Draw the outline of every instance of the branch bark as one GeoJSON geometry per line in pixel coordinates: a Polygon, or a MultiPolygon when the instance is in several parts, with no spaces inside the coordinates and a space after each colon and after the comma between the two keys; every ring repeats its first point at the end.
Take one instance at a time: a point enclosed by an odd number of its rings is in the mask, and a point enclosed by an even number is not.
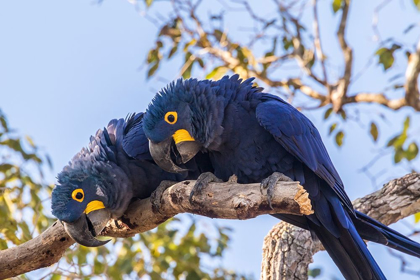
{"type": "Polygon", "coordinates": [[[420,97],[418,85],[418,79],[420,72],[420,40],[417,44],[416,52],[409,55],[408,64],[405,75],[406,78],[405,87],[406,92],[405,97],[406,102],[408,105],[413,107],[416,111],[420,111],[420,97]]]}
{"type": "MultiPolygon", "coordinates": [[[[237,183],[233,180],[225,183],[212,183],[200,194],[194,196],[193,202],[189,203],[189,195],[196,181],[186,181],[173,185],[159,195],[154,195],[150,198],[133,202],[123,217],[117,221],[111,220],[101,235],[116,237],[129,237],[141,232],[147,231],[156,227],[170,218],[181,213],[191,213],[215,218],[234,219],[249,219],[264,214],[285,213],[297,215],[307,215],[312,213],[311,205],[308,194],[298,182],[278,182],[271,200],[273,208],[269,207],[266,191],[260,192],[260,184],[250,184],[242,185],[237,183]]],[[[44,232],[35,238],[23,244],[0,252],[0,279],[12,277],[40,268],[49,266],[57,262],[62,256],[67,248],[75,242],[66,233],[61,223],[56,222],[44,232]]]]}
{"type": "MultiPolygon", "coordinates": [[[[301,280],[308,279],[308,265],[313,261],[312,256],[323,248],[319,242],[313,242],[309,231],[304,230],[283,222],[279,222],[268,234],[265,238],[263,248],[263,255],[261,279],[265,280],[296,279],[301,280]]],[[[386,225],[392,224],[406,217],[414,214],[420,211],[420,173],[411,173],[401,178],[393,180],[386,184],[382,189],[377,191],[362,198],[357,199],[352,203],[356,209],[364,213],[386,225]]]]}

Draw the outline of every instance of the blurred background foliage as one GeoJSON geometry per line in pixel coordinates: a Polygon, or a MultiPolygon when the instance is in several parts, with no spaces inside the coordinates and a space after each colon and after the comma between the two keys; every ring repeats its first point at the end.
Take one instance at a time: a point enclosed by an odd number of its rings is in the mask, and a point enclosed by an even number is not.
{"type": "MultiPolygon", "coordinates": [[[[379,11],[393,1],[378,1],[378,6],[373,17],[372,27],[375,31],[376,51],[363,69],[356,72],[352,67],[354,56],[358,50],[351,47],[346,38],[349,11],[353,1],[347,0],[319,1],[315,0],[269,1],[260,14],[258,5],[243,0],[216,1],[220,8],[220,12],[215,14],[201,9],[202,1],[186,0],[176,0],[164,5],[171,5],[171,13],[164,16],[157,12],[158,6],[163,4],[159,1],[150,1],[146,2],[146,15],[160,30],[156,37],[155,47],[149,51],[146,61],[148,67],[147,78],[156,76],[160,67],[164,67],[174,57],[183,57],[178,74],[184,78],[204,75],[206,79],[219,79],[224,75],[236,73],[245,79],[255,76],[257,85],[264,86],[266,90],[280,95],[296,105],[300,109],[306,111],[325,108],[324,120],[333,119],[329,130],[339,147],[344,144],[346,121],[360,121],[362,112],[355,105],[364,103],[379,104],[391,110],[398,110],[406,106],[420,112],[420,104],[417,80],[420,68],[418,59],[420,55],[420,43],[408,40],[410,32],[418,32],[419,26],[416,21],[406,27],[401,34],[382,39],[378,26],[379,11]],[[352,92],[351,87],[369,68],[375,66],[375,62],[382,66],[382,72],[377,75],[392,74],[385,88],[377,87],[377,92],[362,91],[352,92]],[[334,34],[322,34],[338,41],[339,48],[333,51],[330,46],[323,48],[320,30],[326,30],[320,26],[318,6],[326,7],[326,3],[337,23],[331,30],[334,34]],[[249,41],[235,40],[235,33],[229,30],[225,23],[231,12],[244,13],[244,22],[241,31],[249,35],[249,41]],[[341,52],[343,62],[330,61],[331,57],[335,57],[337,50],[341,52]],[[304,107],[298,104],[302,102],[302,96],[306,98],[304,107]],[[396,53],[403,54],[398,56],[398,64],[396,58],[396,53]],[[282,68],[287,68],[287,72],[281,72],[282,68]],[[275,11],[267,15],[267,10],[275,11]]],[[[411,111],[402,125],[404,129],[389,140],[385,148],[393,151],[395,164],[402,160],[413,161],[418,155],[418,130],[412,135],[408,134],[411,111]]],[[[378,121],[386,122],[384,114],[370,115],[366,131],[376,143],[380,136],[380,127],[378,121]]],[[[412,9],[419,10],[420,6],[417,0],[408,0],[401,4],[401,10],[412,9]]],[[[133,1],[139,9],[144,1],[133,1]]]]}
{"type": "MultiPolygon", "coordinates": [[[[267,92],[280,95],[304,112],[321,111],[322,118],[328,127],[328,134],[339,147],[346,145],[346,138],[351,132],[348,123],[357,123],[377,146],[377,155],[361,170],[371,177],[376,177],[370,169],[386,155],[392,155],[393,164],[404,167],[408,172],[420,170],[413,162],[418,162],[420,131],[417,122],[420,105],[417,82],[420,69],[420,45],[417,41],[420,33],[420,25],[415,21],[389,36],[381,34],[379,24],[381,12],[392,0],[377,1],[377,7],[372,15],[372,25],[364,28],[373,28],[375,49],[362,67],[354,68],[354,58],[362,49],[353,48],[346,35],[349,11],[357,13],[355,1],[345,0],[310,1],[306,0],[266,1],[263,9],[256,1],[228,0],[212,1],[212,10],[203,1],[189,0],[156,1],[150,0],[129,0],[142,15],[156,25],[158,31],[153,48],[144,56],[148,77],[151,81],[170,82],[158,74],[163,67],[178,69],[179,76],[185,78],[194,77],[218,79],[227,74],[237,73],[243,78],[256,77],[255,84],[265,87],[267,92]],[[356,83],[368,74],[386,77],[386,82],[364,88],[356,83]],[[399,110],[405,113],[404,121],[397,127],[392,127],[393,135],[383,134],[384,128],[399,110]],[[241,13],[244,19],[238,31],[227,25],[231,13],[241,13]],[[320,15],[332,17],[334,25],[326,26],[320,15]],[[247,40],[238,40],[237,32],[245,32],[247,40]],[[333,40],[335,44],[325,44],[333,40]]],[[[89,278],[93,276],[116,279],[142,277],[156,279],[249,279],[250,277],[223,269],[222,258],[231,237],[230,229],[211,224],[199,225],[192,219],[182,218],[182,223],[191,225],[186,229],[180,226],[181,220],[174,219],[152,231],[127,239],[115,241],[105,247],[89,249],[74,244],[59,263],[36,274],[40,278],[89,278]]],[[[30,137],[22,137],[9,127],[6,117],[0,112],[0,248],[4,249],[25,242],[41,232],[55,220],[44,207],[51,194],[52,182],[46,182],[43,174],[50,171],[51,162],[44,150],[37,147],[30,137]]],[[[402,0],[400,15],[420,9],[420,0],[402,0]]],[[[309,274],[317,278],[322,271],[316,267],[309,274]]],[[[420,213],[414,216],[415,223],[420,223],[420,213]]]]}

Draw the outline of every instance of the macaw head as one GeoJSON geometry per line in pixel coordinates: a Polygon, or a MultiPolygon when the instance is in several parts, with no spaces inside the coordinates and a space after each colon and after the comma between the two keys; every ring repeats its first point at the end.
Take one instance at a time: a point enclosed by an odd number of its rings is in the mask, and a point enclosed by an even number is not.
{"type": "Polygon", "coordinates": [[[85,246],[94,247],[102,245],[109,241],[101,241],[95,238],[102,230],[111,218],[118,218],[123,215],[132,197],[132,189],[130,180],[124,171],[118,165],[115,161],[115,157],[116,149],[113,147],[111,139],[115,139],[115,135],[109,135],[106,129],[97,131],[96,137],[91,137],[89,148],[83,148],[58,175],[58,183],[55,187],[52,193],[52,212],[64,225],[66,231],[75,241],[85,246]]]}
{"type": "Polygon", "coordinates": [[[148,107],[143,120],[143,128],[146,136],[149,140],[149,146],[150,152],[154,160],[163,170],[174,173],[178,173],[187,171],[177,165],[184,164],[190,160],[202,149],[208,148],[221,133],[223,129],[220,124],[223,117],[223,110],[219,110],[224,106],[223,98],[217,94],[219,87],[214,86],[214,82],[208,80],[200,81],[193,79],[184,80],[180,79],[168,86],[157,94],[148,107]]]}

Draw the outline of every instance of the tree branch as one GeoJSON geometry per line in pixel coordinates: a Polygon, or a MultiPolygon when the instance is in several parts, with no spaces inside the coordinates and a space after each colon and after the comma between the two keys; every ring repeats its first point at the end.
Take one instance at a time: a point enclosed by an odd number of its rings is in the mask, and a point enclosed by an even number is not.
{"type": "MultiPolygon", "coordinates": [[[[294,279],[308,279],[308,265],[313,261],[312,257],[316,252],[323,250],[322,245],[318,242],[313,242],[309,231],[304,230],[283,222],[279,222],[268,234],[265,238],[263,248],[263,255],[261,279],[267,280],[294,279]]],[[[414,214],[420,211],[420,173],[411,173],[401,178],[393,180],[386,184],[382,189],[364,197],[358,199],[353,202],[354,208],[387,225],[392,224],[406,217],[414,214]]]]}
{"type": "MultiPolygon", "coordinates": [[[[133,202],[123,217],[117,221],[110,221],[101,235],[116,237],[129,237],[141,232],[147,231],[156,227],[170,218],[181,213],[191,213],[215,218],[234,219],[249,219],[264,214],[285,213],[297,215],[307,215],[313,213],[308,194],[298,182],[279,182],[276,187],[271,201],[273,208],[269,207],[266,192],[261,193],[259,184],[250,184],[242,185],[232,181],[225,183],[212,183],[200,194],[194,196],[193,203],[189,203],[189,195],[196,181],[186,181],[177,184],[165,190],[161,196],[154,195],[150,198],[133,202]],[[160,204],[159,209],[155,206],[160,204]]],[[[44,232],[35,238],[23,244],[0,252],[0,279],[12,277],[40,268],[52,265],[60,259],[68,247],[75,242],[69,237],[60,223],[56,222],[44,232]]]]}
{"type": "Polygon", "coordinates": [[[406,79],[405,88],[406,93],[405,96],[406,103],[417,111],[420,111],[420,98],[418,84],[418,79],[420,71],[420,40],[417,44],[416,52],[410,54],[408,60],[408,64],[405,75],[406,79]]]}
{"type": "Polygon", "coordinates": [[[405,106],[407,106],[407,103],[405,98],[395,99],[389,99],[382,93],[375,93],[362,92],[355,94],[356,95],[346,97],[343,101],[343,106],[344,104],[355,103],[375,103],[380,104],[394,110],[397,110],[405,106]]]}
{"type": "Polygon", "coordinates": [[[321,64],[323,75],[323,81],[325,86],[329,85],[328,84],[328,79],[325,62],[325,55],[324,55],[320,37],[319,19],[318,18],[317,0],[313,0],[313,12],[314,18],[313,22],[314,36],[314,42],[316,53],[321,64]]]}
{"type": "Polygon", "coordinates": [[[350,5],[350,0],[343,0],[342,3],[342,13],[340,22],[339,27],[337,33],[338,40],[343,53],[345,65],[343,76],[341,78],[337,83],[335,90],[331,93],[331,103],[333,104],[333,108],[335,112],[339,112],[342,108],[343,102],[346,97],[348,89],[351,79],[352,72],[353,52],[351,47],[347,43],[345,37],[345,33],[350,5]]]}

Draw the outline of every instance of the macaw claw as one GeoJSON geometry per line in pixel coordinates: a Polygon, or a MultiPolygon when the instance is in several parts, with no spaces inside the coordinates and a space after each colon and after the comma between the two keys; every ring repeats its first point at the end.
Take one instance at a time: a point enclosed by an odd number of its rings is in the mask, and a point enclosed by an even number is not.
{"type": "Polygon", "coordinates": [[[267,197],[269,205],[270,208],[273,209],[272,204],[271,202],[274,191],[274,187],[276,186],[277,182],[281,181],[285,182],[289,182],[293,181],[292,179],[283,174],[279,172],[274,172],[273,174],[266,178],[262,180],[260,187],[260,190],[263,195],[263,190],[266,189],[267,191],[267,197]]]}
{"type": "Polygon", "coordinates": [[[201,194],[202,190],[206,187],[212,182],[222,182],[224,181],[220,179],[210,172],[204,172],[206,173],[202,173],[197,179],[192,191],[191,192],[189,198],[189,202],[192,203],[193,203],[193,199],[194,195],[201,194]]]}

